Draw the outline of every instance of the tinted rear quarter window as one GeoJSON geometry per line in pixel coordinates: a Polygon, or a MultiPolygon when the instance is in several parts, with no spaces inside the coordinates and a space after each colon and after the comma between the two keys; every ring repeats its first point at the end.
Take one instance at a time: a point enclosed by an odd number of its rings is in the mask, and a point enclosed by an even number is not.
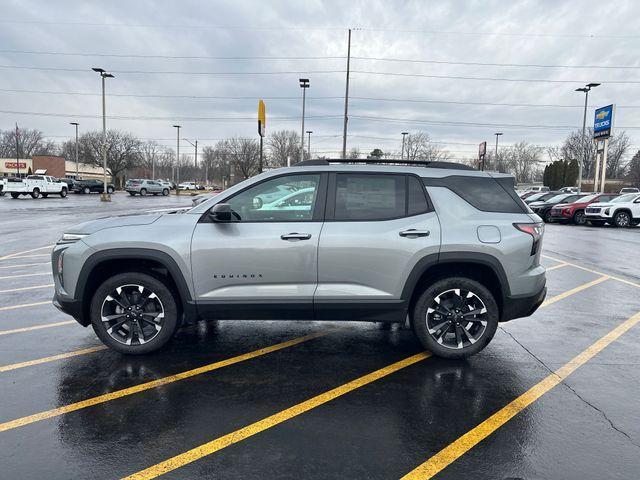
{"type": "Polygon", "coordinates": [[[401,217],[406,214],[405,175],[373,174],[338,174],[336,180],[335,220],[381,220],[401,217]]]}

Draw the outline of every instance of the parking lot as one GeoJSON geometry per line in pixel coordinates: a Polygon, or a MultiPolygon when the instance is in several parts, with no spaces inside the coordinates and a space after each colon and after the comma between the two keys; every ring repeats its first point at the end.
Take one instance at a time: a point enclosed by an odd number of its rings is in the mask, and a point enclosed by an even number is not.
{"type": "Polygon", "coordinates": [[[622,229],[548,225],[543,244],[543,263],[547,268],[548,299],[532,317],[501,324],[492,343],[482,353],[460,362],[429,357],[410,330],[371,323],[277,322],[203,322],[183,328],[168,348],[148,356],[130,357],[105,349],[93,333],[51,306],[52,285],[49,250],[66,227],[93,218],[190,205],[191,197],[132,197],[118,192],[111,203],[100,203],[97,195],[71,195],[66,199],[0,198],[3,238],[0,249],[0,477],[26,479],[129,478],[432,478],[636,479],[640,470],[640,300],[640,228],[622,229]]]}

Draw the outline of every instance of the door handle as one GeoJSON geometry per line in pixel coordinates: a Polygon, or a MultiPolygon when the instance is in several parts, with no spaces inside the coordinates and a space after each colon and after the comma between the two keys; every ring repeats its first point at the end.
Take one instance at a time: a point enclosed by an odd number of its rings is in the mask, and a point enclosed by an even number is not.
{"type": "Polygon", "coordinates": [[[281,235],[280,239],[285,240],[308,240],[310,239],[312,235],[307,233],[303,233],[291,232],[293,233],[285,234],[281,235]]]}
{"type": "Polygon", "coordinates": [[[405,237],[414,238],[421,237],[425,237],[430,235],[430,230],[425,230],[410,229],[399,232],[400,237],[405,237]]]}

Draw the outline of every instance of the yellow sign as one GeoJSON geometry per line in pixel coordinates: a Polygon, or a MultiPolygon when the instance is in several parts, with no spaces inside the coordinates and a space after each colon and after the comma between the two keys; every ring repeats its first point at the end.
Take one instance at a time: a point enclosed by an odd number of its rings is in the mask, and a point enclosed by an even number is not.
{"type": "Polygon", "coordinates": [[[260,100],[258,106],[258,132],[261,137],[264,137],[266,133],[266,115],[265,104],[263,100],[260,100]]]}

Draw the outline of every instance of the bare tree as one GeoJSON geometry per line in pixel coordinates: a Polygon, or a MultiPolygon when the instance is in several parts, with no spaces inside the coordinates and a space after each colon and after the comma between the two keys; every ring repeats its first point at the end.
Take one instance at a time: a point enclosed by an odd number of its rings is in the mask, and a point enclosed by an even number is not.
{"type": "MultiPolygon", "coordinates": [[[[129,133],[122,132],[115,130],[108,130],[106,138],[107,160],[107,169],[111,176],[116,178],[127,169],[135,167],[140,165],[141,153],[141,141],[129,133]]],[[[99,166],[103,166],[102,153],[102,145],[103,141],[101,132],[94,131],[83,134],[79,139],[79,148],[82,153],[81,158],[84,162],[99,166]]]]}
{"type": "Polygon", "coordinates": [[[640,186],[640,149],[632,158],[628,165],[628,170],[626,176],[626,180],[630,182],[635,186],[640,186]]]}
{"type": "MultiPolygon", "coordinates": [[[[18,128],[18,156],[21,158],[28,158],[34,155],[57,155],[59,150],[53,142],[45,139],[43,133],[39,130],[34,129],[18,128]]],[[[0,131],[0,158],[16,158],[16,132],[14,128],[6,131],[0,131]]]]}
{"type": "Polygon", "coordinates": [[[300,157],[300,147],[301,145],[299,133],[289,130],[281,130],[274,132],[267,137],[267,144],[270,150],[270,154],[267,160],[267,164],[272,167],[276,167],[287,166],[287,159],[289,158],[292,164],[298,162],[300,157]]]}
{"type": "Polygon", "coordinates": [[[523,141],[515,144],[507,149],[505,153],[506,158],[505,162],[508,172],[514,175],[517,183],[526,183],[531,182],[540,176],[540,168],[542,148],[523,141]]]}
{"type": "Polygon", "coordinates": [[[236,175],[242,179],[246,179],[259,173],[259,145],[256,140],[244,137],[234,137],[217,143],[223,151],[223,154],[236,175]]]}
{"type": "Polygon", "coordinates": [[[427,132],[419,131],[407,135],[405,143],[404,158],[411,161],[418,161],[422,160],[427,161],[445,161],[451,158],[450,153],[431,141],[429,134],[427,132]]]}
{"type": "Polygon", "coordinates": [[[153,166],[158,166],[161,157],[165,154],[163,146],[152,140],[145,142],[141,144],[140,150],[140,154],[141,166],[147,169],[152,170],[153,166]]]}
{"type": "Polygon", "coordinates": [[[356,147],[352,147],[347,154],[347,159],[352,159],[354,160],[360,158],[360,150],[356,147]]]}
{"type": "MultiPolygon", "coordinates": [[[[561,147],[557,147],[549,149],[549,154],[553,160],[560,160],[583,159],[583,178],[593,178],[595,171],[595,162],[596,146],[593,140],[593,130],[589,127],[583,142],[582,131],[577,131],[570,133],[564,141],[561,147]],[[583,158],[583,148],[586,148],[586,154],[583,158]]],[[[623,158],[629,147],[629,139],[626,132],[622,131],[610,137],[609,144],[607,166],[607,178],[620,178],[624,173],[626,165],[623,158]]]]}

